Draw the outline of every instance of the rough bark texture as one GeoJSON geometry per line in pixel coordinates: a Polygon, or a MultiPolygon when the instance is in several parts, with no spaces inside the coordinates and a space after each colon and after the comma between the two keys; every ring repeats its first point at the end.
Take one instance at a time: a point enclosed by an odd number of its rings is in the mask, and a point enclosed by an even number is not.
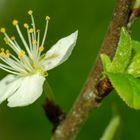
{"type": "MultiPolygon", "coordinates": [[[[96,86],[99,81],[102,71],[102,66],[101,61],[98,54],[96,62],[94,66],[91,71],[91,72],[83,89],[80,95],[75,102],[73,107],[70,112],[67,116],[65,120],[58,126],[53,136],[52,135],[52,140],[74,140],[83,124],[87,119],[90,111],[92,111],[100,106],[100,102],[96,99],[100,99],[101,100],[105,96],[100,97],[98,91],[96,90],[96,86]]],[[[130,0],[117,0],[116,5],[111,23],[110,24],[109,28],[103,43],[99,54],[102,53],[104,53],[110,56],[111,57],[113,57],[114,53],[115,53],[118,41],[119,40],[120,30],[122,26],[127,26],[130,12],[130,6],[132,1],[130,0]]]]}

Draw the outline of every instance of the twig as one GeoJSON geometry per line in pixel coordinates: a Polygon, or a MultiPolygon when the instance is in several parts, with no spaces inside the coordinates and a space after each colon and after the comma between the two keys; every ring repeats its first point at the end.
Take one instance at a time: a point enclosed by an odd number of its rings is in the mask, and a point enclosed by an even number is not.
{"type": "MultiPolygon", "coordinates": [[[[87,119],[90,111],[92,111],[100,106],[100,101],[105,97],[103,96],[98,96],[99,94],[96,88],[97,83],[99,82],[102,71],[102,66],[101,61],[98,54],[97,60],[94,67],[93,68],[83,89],[80,95],[75,102],[73,107],[70,112],[66,118],[57,128],[53,136],[52,135],[52,140],[74,140],[83,124],[87,119]],[[96,100],[99,99],[101,100],[96,100]]],[[[128,23],[129,16],[130,12],[130,6],[132,1],[130,0],[117,0],[116,6],[111,23],[101,49],[99,54],[102,53],[104,53],[110,56],[111,57],[113,57],[114,54],[116,49],[119,38],[120,30],[122,26],[126,26],[128,23]]]]}
{"type": "Polygon", "coordinates": [[[65,119],[65,114],[59,106],[53,101],[48,98],[45,100],[45,104],[44,102],[43,106],[46,116],[51,123],[52,123],[53,127],[52,132],[54,132],[57,127],[60,123],[62,121],[65,119]]]}

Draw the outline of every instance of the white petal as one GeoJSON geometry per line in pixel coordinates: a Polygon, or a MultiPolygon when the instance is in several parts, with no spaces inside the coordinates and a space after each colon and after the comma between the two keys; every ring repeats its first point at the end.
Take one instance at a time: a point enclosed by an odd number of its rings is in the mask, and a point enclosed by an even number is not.
{"type": "Polygon", "coordinates": [[[46,54],[45,61],[43,65],[43,67],[46,69],[44,70],[49,70],[59,65],[68,59],[68,58],[71,54],[74,47],[75,46],[78,34],[78,31],[75,32],[68,36],[59,40],[46,54]]]}
{"type": "Polygon", "coordinates": [[[20,82],[18,78],[17,80],[17,77],[13,75],[7,75],[7,76],[3,78],[0,82],[0,103],[1,103],[5,100],[17,90],[20,85],[20,82]]]}
{"type": "Polygon", "coordinates": [[[25,106],[30,104],[32,103],[40,97],[42,93],[43,89],[43,84],[45,79],[42,75],[41,77],[38,73],[36,74],[23,78],[20,88],[11,96],[8,98],[8,106],[11,107],[25,106]]]}

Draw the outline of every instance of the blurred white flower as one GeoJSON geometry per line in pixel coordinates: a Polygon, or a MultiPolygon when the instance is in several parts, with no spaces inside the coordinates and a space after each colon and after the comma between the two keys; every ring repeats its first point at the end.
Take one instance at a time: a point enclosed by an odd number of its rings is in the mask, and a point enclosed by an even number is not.
{"type": "Polygon", "coordinates": [[[0,58],[4,63],[0,63],[0,68],[6,71],[10,74],[3,78],[0,82],[0,102],[1,104],[4,100],[8,99],[8,106],[10,107],[25,106],[31,104],[41,96],[43,89],[43,84],[45,80],[45,78],[48,74],[47,71],[52,69],[67,60],[71,53],[76,43],[78,32],[79,31],[77,31],[66,37],[61,39],[54,45],[51,48],[47,53],[41,54],[44,49],[44,45],[47,33],[48,25],[48,23],[50,19],[47,15],[46,20],[46,25],[44,33],[43,38],[44,39],[40,40],[40,30],[36,29],[33,14],[32,10],[28,11],[28,13],[31,17],[32,24],[31,25],[31,29],[27,23],[24,24],[24,26],[27,30],[28,41],[24,38],[19,26],[17,20],[13,20],[13,24],[16,28],[20,38],[26,50],[22,50],[20,46],[22,44],[18,44],[13,35],[13,37],[9,37],[7,33],[5,28],[1,28],[0,31],[5,35],[4,39],[7,45],[9,45],[13,50],[17,56],[17,57],[9,52],[9,50],[3,50],[5,49],[1,47],[0,58]]]}

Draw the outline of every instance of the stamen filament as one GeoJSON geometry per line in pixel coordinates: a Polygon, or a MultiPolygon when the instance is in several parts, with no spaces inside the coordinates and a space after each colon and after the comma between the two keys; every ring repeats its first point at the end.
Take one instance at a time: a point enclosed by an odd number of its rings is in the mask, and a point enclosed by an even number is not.
{"type": "Polygon", "coordinates": [[[31,59],[32,57],[32,55],[29,49],[28,45],[23,36],[18,25],[16,25],[16,28],[19,35],[25,47],[25,48],[27,51],[30,57],[31,59]]]}
{"type": "MultiPolygon", "coordinates": [[[[21,69],[23,69],[24,71],[25,73],[26,71],[24,69],[26,69],[30,71],[31,69],[29,67],[28,68],[26,64],[28,63],[25,64],[25,62],[26,58],[24,61],[22,61],[18,59],[13,55],[11,53],[11,57],[17,62],[21,65],[21,69]]],[[[29,66],[29,65],[28,64],[28,66],[29,66]]],[[[31,67],[31,66],[30,65],[30,67],[31,67]]]]}
{"type": "Polygon", "coordinates": [[[33,49],[31,41],[31,36],[28,28],[27,30],[28,39],[29,43],[30,51],[32,52],[33,49]]]}
{"type": "Polygon", "coordinates": [[[49,21],[47,20],[46,19],[46,24],[44,34],[43,39],[41,45],[42,46],[44,46],[45,41],[48,29],[48,25],[49,21]]]}
{"type": "Polygon", "coordinates": [[[33,44],[34,39],[35,41],[34,35],[35,34],[31,33],[32,42],[32,46],[33,50],[32,48],[32,53],[34,57],[35,60],[37,56],[37,44],[33,44]]]}
{"type": "Polygon", "coordinates": [[[31,15],[32,25],[33,27],[35,40],[36,40],[36,30],[35,23],[33,15],[31,15]]]}
{"type": "MultiPolygon", "coordinates": [[[[40,30],[37,30],[37,47],[39,47],[40,43],[40,30]]],[[[37,49],[38,51],[38,48],[37,49]]]]}
{"type": "Polygon", "coordinates": [[[11,67],[7,65],[3,64],[0,63],[0,67],[3,67],[10,70],[16,70],[11,67]]]}
{"type": "Polygon", "coordinates": [[[7,59],[3,59],[5,58],[0,57],[0,59],[12,68],[17,71],[18,71],[18,69],[20,66],[18,63],[13,60],[9,58],[7,59]],[[9,63],[9,61],[10,61],[10,62],[9,63]],[[14,64],[14,65],[13,66],[13,64],[14,64]]]}
{"type": "Polygon", "coordinates": [[[33,15],[33,11],[31,10],[29,10],[28,13],[31,17],[32,24],[33,28],[34,38],[36,41],[36,30],[35,23],[33,15]]]}
{"type": "MultiPolygon", "coordinates": [[[[5,70],[12,71],[10,72],[14,71],[14,74],[16,71],[16,73],[20,72],[19,73],[21,72],[17,69],[20,68],[15,66],[17,65],[14,65],[14,67],[7,61],[3,58],[1,56],[0,59],[8,65],[10,65],[8,66],[7,67],[11,66],[9,67],[11,67],[11,70],[7,69],[9,68],[3,67],[4,71],[5,70]]],[[[0,65],[2,66],[2,64],[0,65]]],[[[13,63],[12,62],[12,64],[13,64],[13,63]]],[[[2,68],[2,67],[1,67],[1,68],[2,68]]]]}
{"type": "Polygon", "coordinates": [[[0,65],[0,68],[9,73],[11,73],[15,75],[19,75],[20,73],[15,72],[3,67],[0,65]]]}
{"type": "Polygon", "coordinates": [[[4,33],[5,37],[7,38],[9,42],[6,43],[18,54],[20,50],[19,50],[15,44],[10,38],[7,34],[8,33],[4,33]]]}

